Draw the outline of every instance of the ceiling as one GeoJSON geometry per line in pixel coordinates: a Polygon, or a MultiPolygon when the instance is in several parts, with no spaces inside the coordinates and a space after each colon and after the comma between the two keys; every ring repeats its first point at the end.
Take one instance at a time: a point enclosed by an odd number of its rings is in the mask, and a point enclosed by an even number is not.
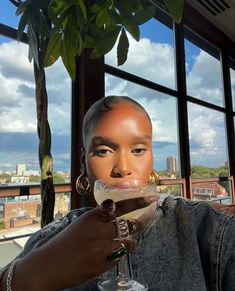
{"type": "Polygon", "coordinates": [[[225,34],[234,42],[235,42],[235,0],[185,0],[187,3],[214,25],[225,34]]]}

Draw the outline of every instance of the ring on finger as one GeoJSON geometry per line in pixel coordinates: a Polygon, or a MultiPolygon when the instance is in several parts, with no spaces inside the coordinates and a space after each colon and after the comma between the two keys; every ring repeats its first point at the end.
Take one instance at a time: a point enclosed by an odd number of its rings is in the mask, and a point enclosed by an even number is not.
{"type": "Polygon", "coordinates": [[[136,233],[141,230],[141,224],[138,220],[131,218],[129,218],[128,221],[130,226],[129,229],[129,234],[131,235],[135,233],[136,233]]]}
{"type": "Polygon", "coordinates": [[[117,238],[120,239],[127,239],[129,236],[129,229],[128,225],[127,220],[121,217],[122,218],[116,218],[115,222],[117,231],[117,238]]]}
{"type": "Polygon", "coordinates": [[[125,245],[125,244],[120,242],[121,246],[118,248],[112,251],[107,257],[108,261],[112,262],[119,261],[121,257],[127,253],[127,249],[125,245]]]}

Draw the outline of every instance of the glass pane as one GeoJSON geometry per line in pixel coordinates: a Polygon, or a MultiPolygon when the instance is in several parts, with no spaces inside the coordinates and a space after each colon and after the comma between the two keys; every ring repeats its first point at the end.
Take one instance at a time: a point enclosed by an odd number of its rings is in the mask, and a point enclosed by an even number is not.
{"type": "MultiPolygon", "coordinates": [[[[40,173],[38,162],[38,145],[35,94],[35,84],[32,64],[28,62],[28,49],[27,45],[10,40],[6,38],[2,38],[0,42],[0,125],[0,183],[23,183],[38,182],[40,173]],[[24,167],[19,171],[18,166],[24,167]]],[[[48,97],[49,102],[48,111],[48,117],[51,128],[52,136],[52,153],[54,160],[54,169],[58,174],[57,179],[57,183],[69,181],[70,157],[70,139],[71,86],[70,78],[63,67],[61,60],[54,65],[46,70],[48,97]],[[58,179],[60,175],[63,179],[58,179]]]]}
{"type": "Polygon", "coordinates": [[[192,177],[209,177],[228,176],[228,165],[227,148],[225,126],[225,118],[224,114],[201,106],[190,103],[188,103],[189,129],[190,152],[191,166],[191,171],[192,177]]]}
{"type": "MultiPolygon", "coordinates": [[[[130,45],[129,47],[128,58],[125,64],[119,67],[120,69],[141,77],[146,79],[173,89],[175,89],[175,78],[174,55],[174,42],[173,31],[166,26],[155,19],[153,19],[142,25],[140,29],[141,33],[141,38],[139,42],[136,41],[128,34],[130,45]]],[[[116,54],[117,43],[110,53],[105,56],[105,63],[117,68],[117,52],[116,54]]]]}
{"type": "Polygon", "coordinates": [[[230,59],[230,70],[231,86],[232,95],[233,107],[233,111],[235,111],[235,61],[234,59],[230,59]]]}
{"type": "Polygon", "coordinates": [[[40,222],[41,200],[40,195],[36,195],[32,196],[24,196],[12,197],[0,198],[1,220],[1,228],[0,233],[2,237],[10,237],[18,235],[21,235],[34,232],[40,229],[40,222]]]}
{"type": "Polygon", "coordinates": [[[1,0],[0,18],[0,23],[16,28],[18,25],[18,24],[20,17],[16,17],[15,15],[16,7],[8,0],[1,0]]]}
{"type": "Polygon", "coordinates": [[[105,79],[105,95],[116,95],[129,96],[139,102],[146,110],[152,119],[153,127],[153,143],[154,163],[154,167],[158,172],[161,177],[168,178],[174,178],[179,176],[179,165],[178,144],[177,131],[178,133],[176,115],[176,100],[174,97],[154,91],[133,83],[106,74],[105,79]],[[176,172],[167,172],[167,157],[176,157],[176,172]]]}
{"type": "Polygon", "coordinates": [[[59,219],[66,215],[69,211],[70,209],[70,193],[58,193],[55,198],[54,219],[59,219]]]}
{"type": "Polygon", "coordinates": [[[157,191],[159,194],[163,194],[159,197],[163,198],[169,195],[178,196],[182,196],[183,191],[182,190],[182,186],[177,184],[172,184],[174,185],[163,185],[157,186],[157,191]]]}
{"type": "MultiPolygon", "coordinates": [[[[41,199],[40,195],[29,195],[31,196],[26,196],[10,197],[0,198],[0,234],[6,237],[7,233],[8,237],[18,235],[29,233],[36,230],[40,228],[41,203],[41,199]]],[[[70,198],[70,193],[57,193],[55,197],[55,205],[54,214],[57,219],[62,217],[69,212],[70,198]]]]}
{"type": "Polygon", "coordinates": [[[185,41],[185,57],[187,92],[188,95],[195,97],[201,100],[209,102],[215,104],[219,106],[224,106],[222,86],[222,76],[220,60],[220,54],[219,50],[213,47],[197,36],[195,36],[187,31],[185,41]]]}
{"type": "MultiPolygon", "coordinates": [[[[0,240],[7,238],[11,238],[14,236],[24,235],[33,233],[40,229],[41,200],[40,195],[35,195],[33,196],[26,196],[14,197],[0,198],[0,240]]],[[[0,268],[4,266],[14,258],[23,248],[29,237],[29,236],[22,238],[14,239],[14,241],[10,240],[0,242],[0,268]],[[5,256],[1,256],[4,252],[2,251],[6,251],[5,256]]],[[[57,193],[55,199],[55,206],[54,213],[55,219],[61,218],[68,213],[69,209],[70,201],[70,193],[57,193]]]]}
{"type": "Polygon", "coordinates": [[[193,199],[198,200],[204,200],[216,202],[223,204],[230,204],[231,202],[231,186],[229,181],[224,181],[222,182],[213,182],[193,183],[192,185],[193,199]]]}

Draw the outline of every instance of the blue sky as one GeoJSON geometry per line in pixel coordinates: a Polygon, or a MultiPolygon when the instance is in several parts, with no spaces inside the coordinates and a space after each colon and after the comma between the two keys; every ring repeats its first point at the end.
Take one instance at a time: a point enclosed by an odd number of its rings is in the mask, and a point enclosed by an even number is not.
{"type": "Polygon", "coordinates": [[[0,22],[7,25],[15,27],[18,25],[19,17],[16,17],[15,15],[16,7],[8,0],[1,0],[0,9],[0,22]]]}
{"type": "MultiPolygon", "coordinates": [[[[37,138],[35,117],[34,84],[32,69],[32,65],[28,63],[26,46],[0,36],[0,170],[15,169],[16,163],[26,163],[29,169],[38,169],[37,154],[37,138]]],[[[165,95],[110,76],[106,75],[105,91],[106,95],[113,94],[127,95],[137,100],[145,107],[153,121],[153,142],[155,169],[166,169],[166,159],[169,155],[178,157],[178,140],[176,114],[176,101],[174,97],[165,95]]],[[[141,40],[139,44],[130,38],[130,48],[127,62],[119,68],[173,89],[175,88],[174,45],[172,31],[155,20],[151,20],[141,27],[141,40]]],[[[68,170],[70,166],[70,97],[71,82],[61,62],[57,62],[53,67],[47,69],[47,79],[49,99],[49,119],[52,131],[52,151],[54,158],[54,170],[68,170]]],[[[191,159],[192,163],[208,166],[221,166],[227,160],[225,138],[224,116],[212,111],[206,111],[202,108],[189,104],[189,124],[191,159]]],[[[220,71],[220,66],[219,62],[189,42],[185,41],[188,92],[193,96],[222,105],[220,71]]],[[[15,8],[8,0],[1,0],[0,9],[0,22],[16,27],[19,19],[14,16],[15,8]]],[[[116,66],[116,53],[115,48],[105,57],[106,63],[116,66]]]]}

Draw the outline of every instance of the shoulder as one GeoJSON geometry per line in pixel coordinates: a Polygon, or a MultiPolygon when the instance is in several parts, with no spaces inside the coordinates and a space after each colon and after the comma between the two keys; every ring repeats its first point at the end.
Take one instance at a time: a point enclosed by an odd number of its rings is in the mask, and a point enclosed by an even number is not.
{"type": "Polygon", "coordinates": [[[233,216],[233,214],[225,211],[223,207],[217,207],[213,205],[215,204],[207,201],[197,200],[191,200],[180,197],[169,196],[162,202],[162,206],[165,210],[174,211],[178,211],[180,210],[184,212],[184,213],[204,215],[210,213],[213,215],[217,216],[224,215],[229,218],[229,217],[233,216]]]}
{"type": "Polygon", "coordinates": [[[225,212],[215,208],[212,204],[205,201],[199,201],[189,200],[179,197],[172,197],[170,196],[165,199],[160,207],[163,213],[162,217],[164,221],[164,217],[172,223],[179,224],[183,227],[184,225],[187,226],[192,227],[195,229],[200,229],[200,231],[205,232],[216,233],[221,234],[229,221],[234,219],[234,215],[230,213],[225,212]]]}

